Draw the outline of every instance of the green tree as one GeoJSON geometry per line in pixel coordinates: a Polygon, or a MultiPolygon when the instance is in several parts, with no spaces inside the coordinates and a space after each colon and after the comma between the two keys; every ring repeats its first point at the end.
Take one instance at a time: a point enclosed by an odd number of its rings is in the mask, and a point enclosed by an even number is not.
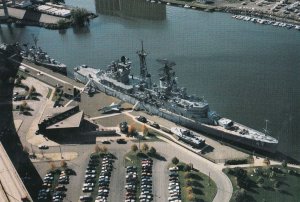
{"type": "Polygon", "coordinates": [[[89,14],[87,10],[83,8],[75,8],[71,10],[71,18],[74,24],[78,25],[79,26],[84,26],[86,21],[88,20],[88,16],[89,14]]]}
{"type": "Polygon", "coordinates": [[[144,124],[142,127],[142,131],[144,136],[147,136],[149,133],[148,127],[144,124]]]}
{"type": "Polygon", "coordinates": [[[192,173],[190,172],[185,172],[184,174],[184,178],[189,179],[192,177],[192,173]]]}
{"type": "Polygon", "coordinates": [[[176,157],[175,156],[172,160],[172,162],[175,166],[176,165],[179,163],[179,159],[176,157]]]}
{"type": "Polygon", "coordinates": [[[193,193],[193,187],[192,186],[188,186],[187,185],[186,190],[188,194],[193,193]]]}
{"type": "Polygon", "coordinates": [[[185,164],[183,168],[184,171],[191,171],[191,166],[187,164],[185,164]]]}
{"type": "Polygon", "coordinates": [[[128,130],[128,135],[131,136],[135,136],[136,133],[136,129],[134,125],[129,125],[128,130]]]}
{"type": "Polygon", "coordinates": [[[105,153],[107,153],[108,150],[106,146],[102,146],[101,148],[100,146],[100,152],[105,153]]]}
{"type": "Polygon", "coordinates": [[[134,143],[131,147],[131,151],[136,152],[138,149],[137,145],[135,144],[134,143]]]}
{"type": "Polygon", "coordinates": [[[96,153],[99,153],[101,149],[100,149],[99,145],[95,145],[94,150],[96,153]]]}
{"type": "Polygon", "coordinates": [[[149,150],[149,146],[145,143],[143,145],[142,143],[141,149],[143,152],[147,152],[149,150]]]}
{"type": "Polygon", "coordinates": [[[193,181],[189,179],[187,180],[186,181],[186,186],[192,186],[193,185],[193,181]]]}
{"type": "Polygon", "coordinates": [[[187,197],[188,201],[192,202],[196,200],[195,195],[193,192],[189,192],[191,193],[188,193],[187,197]]]}
{"type": "Polygon", "coordinates": [[[62,160],[60,164],[62,168],[66,168],[67,166],[67,162],[63,160],[62,160]]]}
{"type": "Polygon", "coordinates": [[[286,160],[283,160],[282,165],[282,167],[286,168],[287,167],[287,163],[286,160]]]}
{"type": "Polygon", "coordinates": [[[68,20],[64,19],[61,19],[57,21],[57,25],[59,29],[65,29],[69,27],[70,22],[68,20]]]}
{"type": "Polygon", "coordinates": [[[235,191],[232,197],[232,198],[234,202],[241,202],[245,200],[246,196],[246,191],[243,189],[239,189],[235,191]]]}
{"type": "Polygon", "coordinates": [[[260,186],[262,186],[264,182],[264,178],[261,176],[257,179],[256,183],[257,181],[258,186],[262,187],[260,186]]]}
{"type": "Polygon", "coordinates": [[[274,185],[274,189],[278,190],[280,186],[280,182],[276,180],[275,179],[274,185]]]}

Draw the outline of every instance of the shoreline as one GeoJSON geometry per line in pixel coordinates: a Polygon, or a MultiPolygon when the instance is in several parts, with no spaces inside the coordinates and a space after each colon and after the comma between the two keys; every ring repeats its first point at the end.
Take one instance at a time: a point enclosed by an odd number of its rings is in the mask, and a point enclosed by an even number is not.
{"type": "MultiPolygon", "coordinates": [[[[295,26],[300,25],[300,17],[299,20],[291,17],[281,15],[277,13],[257,9],[253,10],[249,8],[244,7],[240,8],[234,6],[234,5],[238,6],[238,3],[234,4],[226,3],[218,5],[212,4],[198,3],[194,1],[190,2],[174,0],[157,0],[155,1],[151,1],[151,3],[165,4],[171,6],[180,7],[184,9],[188,9],[197,10],[208,12],[214,12],[229,13],[233,15],[242,15],[250,17],[254,17],[267,20],[270,20],[283,23],[289,23],[295,26]]],[[[14,17],[10,16],[6,19],[0,20],[0,24],[7,23],[13,23],[17,26],[23,27],[24,26],[29,26],[42,27],[47,29],[58,30],[65,30],[75,26],[70,23],[64,27],[59,27],[58,23],[46,23],[42,22],[19,19],[14,17]]],[[[90,20],[98,17],[98,15],[90,12],[88,18],[90,20]]],[[[72,5],[64,5],[69,7],[72,5]]]]}

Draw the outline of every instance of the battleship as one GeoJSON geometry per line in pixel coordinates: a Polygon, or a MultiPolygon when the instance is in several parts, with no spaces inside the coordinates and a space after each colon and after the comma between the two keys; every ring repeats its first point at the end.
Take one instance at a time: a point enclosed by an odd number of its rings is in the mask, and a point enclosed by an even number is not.
{"type": "MultiPolygon", "coordinates": [[[[66,65],[59,62],[49,56],[46,52],[41,49],[41,47],[38,47],[37,44],[38,39],[33,35],[32,35],[34,43],[34,46],[29,47],[29,45],[24,43],[22,47],[21,45],[17,43],[12,47],[16,47],[15,53],[19,55],[25,60],[40,66],[42,66],[55,72],[61,73],[62,74],[67,75],[67,69],[66,65]]],[[[11,44],[10,46],[8,45],[2,44],[3,47],[11,47],[11,44]]]]}
{"type": "Polygon", "coordinates": [[[186,88],[178,87],[178,79],[173,68],[176,64],[165,59],[160,59],[156,60],[163,66],[159,70],[159,83],[157,84],[152,81],[151,75],[148,71],[146,60],[147,54],[142,45],[142,49],[137,51],[140,61],[140,74],[138,77],[131,74],[131,69],[132,65],[130,60],[123,55],[120,60],[113,61],[107,68],[97,69],[84,65],[79,66],[74,68],[74,76],[76,80],[94,88],[107,94],[118,98],[134,105],[136,109],[143,110],[152,115],[156,115],[176,123],[187,128],[213,136],[223,142],[228,142],[237,146],[242,146],[252,151],[258,151],[275,152],[278,144],[278,140],[270,136],[267,131],[263,132],[258,131],[219,115],[215,112],[211,110],[206,100],[197,97],[193,95],[188,95],[186,88]]]}
{"type": "Polygon", "coordinates": [[[41,49],[41,48],[36,45],[29,48],[27,44],[23,44],[23,49],[19,43],[11,44],[6,44],[2,43],[4,44],[0,44],[0,52],[5,55],[8,56],[16,55],[21,57],[23,59],[30,62],[40,66],[42,66],[55,72],[62,73],[60,74],[67,75],[67,66],[59,62],[47,55],[48,54],[41,49]]]}

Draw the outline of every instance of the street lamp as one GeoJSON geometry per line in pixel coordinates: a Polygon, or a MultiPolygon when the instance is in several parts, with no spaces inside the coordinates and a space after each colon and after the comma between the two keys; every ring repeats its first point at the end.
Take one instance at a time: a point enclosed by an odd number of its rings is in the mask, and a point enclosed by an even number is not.
{"type": "Polygon", "coordinates": [[[61,146],[59,145],[60,152],[61,156],[61,159],[64,159],[62,155],[61,146]]]}

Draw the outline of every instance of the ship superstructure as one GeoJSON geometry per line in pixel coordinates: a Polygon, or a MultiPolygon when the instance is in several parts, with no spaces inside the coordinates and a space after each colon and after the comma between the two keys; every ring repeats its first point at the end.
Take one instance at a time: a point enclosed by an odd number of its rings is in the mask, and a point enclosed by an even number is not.
{"type": "Polygon", "coordinates": [[[178,87],[178,80],[173,68],[176,64],[165,59],[156,60],[163,65],[159,70],[159,85],[152,83],[151,75],[148,71],[146,63],[146,54],[142,44],[142,50],[137,52],[140,59],[140,76],[136,77],[130,74],[131,68],[131,62],[124,56],[119,60],[113,62],[108,68],[97,70],[93,68],[85,68],[79,67],[75,68],[74,75],[76,79],[85,83],[92,82],[99,90],[133,104],[139,108],[147,111],[148,113],[157,115],[194,130],[204,132],[208,134],[213,135],[223,140],[231,141],[240,145],[246,145],[252,148],[270,152],[275,152],[278,144],[278,140],[266,134],[240,124],[233,121],[227,118],[221,117],[215,112],[210,110],[209,105],[204,99],[193,95],[188,95],[185,88],[178,87]]]}

